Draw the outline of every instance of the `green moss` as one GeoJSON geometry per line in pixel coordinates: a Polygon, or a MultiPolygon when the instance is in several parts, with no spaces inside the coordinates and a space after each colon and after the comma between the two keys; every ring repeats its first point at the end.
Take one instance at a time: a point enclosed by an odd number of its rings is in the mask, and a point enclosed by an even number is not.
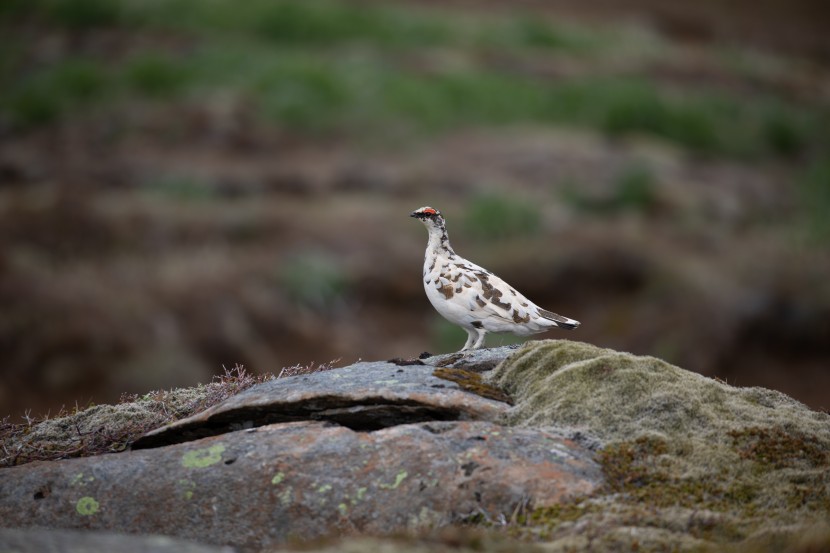
{"type": "Polygon", "coordinates": [[[816,412],[782,394],[758,388],[740,389],[672,366],[657,359],[627,354],[567,341],[530,342],[495,370],[490,380],[510,393],[517,402],[509,417],[510,423],[522,426],[569,425],[606,440],[596,457],[606,480],[601,490],[571,506],[556,506],[530,516],[520,534],[546,535],[555,543],[574,544],[570,531],[575,526],[595,528],[599,550],[612,550],[625,544],[619,528],[636,527],[656,548],[685,541],[689,548],[740,543],[762,530],[778,528],[790,543],[800,530],[820,523],[830,517],[830,415],[816,412]]]}
{"type": "Polygon", "coordinates": [[[511,398],[500,389],[491,385],[486,383],[482,378],[481,374],[469,370],[442,367],[434,369],[433,376],[456,383],[463,389],[470,392],[485,398],[512,404],[511,398]]]}
{"type": "Polygon", "coordinates": [[[830,466],[830,452],[818,437],[797,431],[788,431],[781,427],[764,428],[759,426],[730,431],[729,435],[734,440],[734,444],[742,459],[747,459],[773,469],[793,468],[805,465],[809,468],[822,468],[830,466]]]}
{"type": "Polygon", "coordinates": [[[528,516],[520,518],[517,522],[525,525],[529,524],[546,527],[549,529],[554,528],[565,522],[573,522],[578,520],[588,513],[597,511],[600,507],[584,501],[570,501],[542,508],[533,509],[528,516]]]}

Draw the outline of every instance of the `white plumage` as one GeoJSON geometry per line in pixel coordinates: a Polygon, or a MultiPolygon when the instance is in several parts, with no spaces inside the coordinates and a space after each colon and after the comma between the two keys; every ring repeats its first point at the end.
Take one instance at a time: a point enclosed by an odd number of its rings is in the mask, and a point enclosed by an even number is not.
{"type": "Polygon", "coordinates": [[[430,207],[421,207],[410,215],[421,220],[428,230],[429,236],[425,257],[423,273],[424,286],[428,299],[443,317],[467,330],[468,338],[462,350],[477,349],[482,346],[487,332],[507,332],[519,335],[528,335],[543,332],[555,327],[573,329],[579,326],[580,322],[542,309],[497,276],[483,268],[457,255],[450,246],[443,217],[438,211],[430,207]]]}

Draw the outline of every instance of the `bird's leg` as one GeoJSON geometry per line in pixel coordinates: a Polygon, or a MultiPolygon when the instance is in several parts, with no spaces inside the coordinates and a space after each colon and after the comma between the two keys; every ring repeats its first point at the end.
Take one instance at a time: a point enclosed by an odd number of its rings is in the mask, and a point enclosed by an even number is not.
{"type": "Polygon", "coordinates": [[[468,333],[468,337],[463,347],[460,351],[464,351],[470,349],[473,344],[476,337],[475,331],[465,328],[464,330],[468,333]]]}
{"type": "Polygon", "coordinates": [[[486,333],[486,329],[476,329],[477,337],[471,349],[478,349],[483,346],[484,340],[486,333]]]}

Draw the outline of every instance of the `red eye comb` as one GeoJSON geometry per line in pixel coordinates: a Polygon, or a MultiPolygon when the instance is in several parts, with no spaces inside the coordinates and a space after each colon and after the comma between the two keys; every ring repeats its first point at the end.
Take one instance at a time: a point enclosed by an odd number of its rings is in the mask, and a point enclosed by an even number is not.
{"type": "Polygon", "coordinates": [[[427,208],[423,210],[423,213],[434,214],[438,213],[437,212],[435,209],[431,208],[427,208]]]}

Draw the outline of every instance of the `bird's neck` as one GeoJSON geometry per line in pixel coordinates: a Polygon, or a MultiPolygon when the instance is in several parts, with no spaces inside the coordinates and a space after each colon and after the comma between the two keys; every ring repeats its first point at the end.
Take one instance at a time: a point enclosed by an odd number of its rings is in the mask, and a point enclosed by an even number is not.
{"type": "Polygon", "coordinates": [[[454,255],[454,251],[450,245],[447,232],[445,227],[443,225],[439,226],[429,227],[429,238],[427,248],[427,256],[431,255],[437,255],[443,253],[447,255],[454,255]]]}

